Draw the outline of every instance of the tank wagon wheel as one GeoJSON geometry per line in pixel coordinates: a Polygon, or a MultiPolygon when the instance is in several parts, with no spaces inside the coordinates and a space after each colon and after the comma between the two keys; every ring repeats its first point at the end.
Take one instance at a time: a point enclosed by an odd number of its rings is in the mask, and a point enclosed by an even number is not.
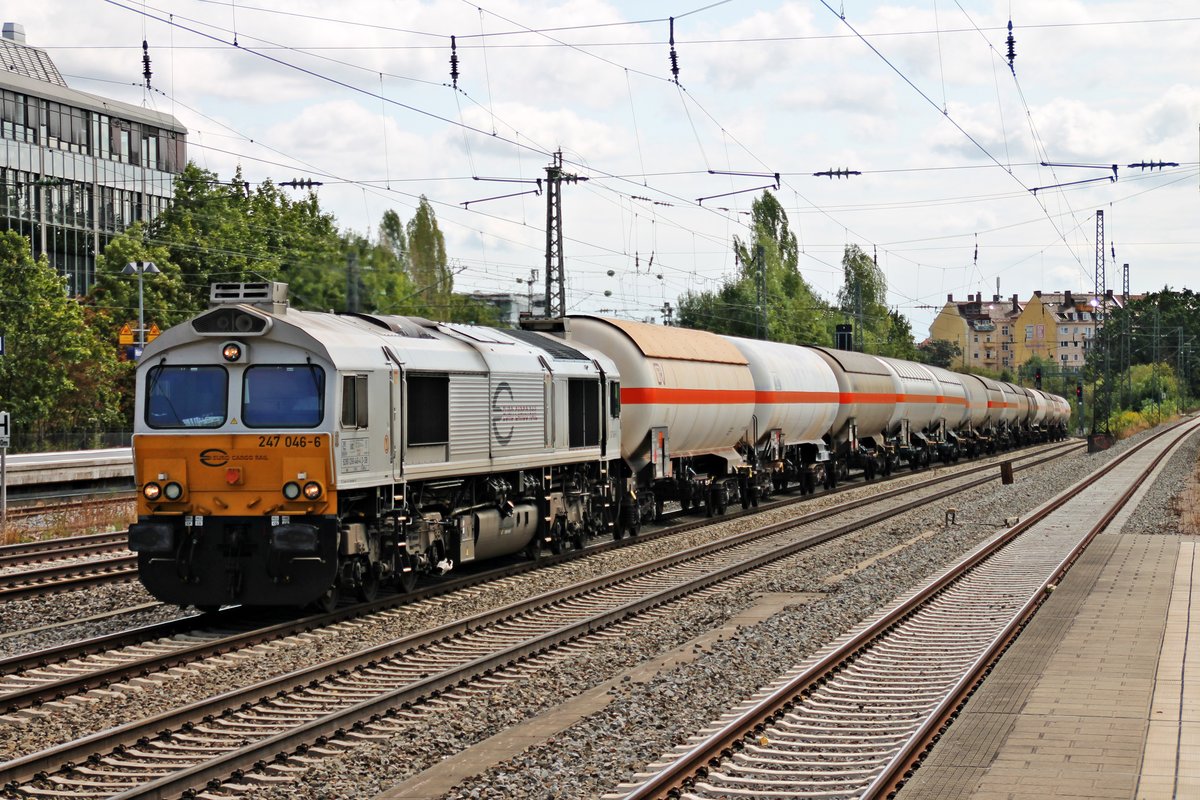
{"type": "Polygon", "coordinates": [[[870,481],[874,480],[876,471],[875,459],[871,457],[866,460],[864,471],[865,480],[870,481]]]}
{"type": "Polygon", "coordinates": [[[381,582],[379,573],[376,567],[367,564],[357,589],[356,593],[360,601],[365,602],[372,602],[378,595],[381,582]]]}
{"type": "Polygon", "coordinates": [[[571,543],[567,535],[565,523],[562,519],[557,519],[551,527],[551,540],[550,549],[552,554],[559,555],[571,548],[570,547],[571,543]]]}
{"type": "Polygon", "coordinates": [[[692,505],[691,497],[685,493],[680,499],[680,504],[682,512],[686,514],[691,511],[692,505]]]}
{"type": "Polygon", "coordinates": [[[663,516],[664,500],[660,495],[656,495],[654,504],[655,510],[654,519],[655,523],[661,523],[663,516]]]}
{"type": "Polygon", "coordinates": [[[410,555],[404,554],[400,559],[398,564],[397,583],[400,592],[406,594],[413,592],[417,586],[418,580],[418,576],[413,560],[410,555]]]}

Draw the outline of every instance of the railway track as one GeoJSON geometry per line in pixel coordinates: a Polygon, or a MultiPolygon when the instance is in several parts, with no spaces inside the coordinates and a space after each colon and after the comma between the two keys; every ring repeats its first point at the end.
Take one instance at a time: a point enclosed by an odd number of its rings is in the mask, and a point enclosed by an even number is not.
{"type": "Polygon", "coordinates": [[[165,796],[230,778],[269,783],[296,767],[288,762],[333,753],[359,739],[386,736],[436,710],[448,697],[483,692],[495,681],[523,679],[538,662],[562,657],[620,635],[669,610],[671,603],[730,583],[824,541],[996,478],[992,477],[938,478],[902,488],[908,499],[899,504],[884,491],[870,499],[884,510],[851,504],[758,529],[509,606],[350,655],[156,717],[7,763],[0,770],[8,794],[35,793],[39,796],[122,793],[122,797],[165,796]],[[834,515],[849,519],[831,528],[834,515]]]}
{"type": "Polygon", "coordinates": [[[125,492],[117,495],[104,497],[86,496],[69,499],[55,499],[51,501],[34,501],[10,505],[7,510],[9,522],[36,517],[51,517],[63,515],[76,515],[95,510],[103,510],[135,503],[137,495],[133,492],[125,492]]]}
{"type": "Polygon", "coordinates": [[[1192,420],[1127,451],[1081,485],[1039,508],[1029,519],[993,538],[942,575],[760,693],[693,741],[670,754],[637,784],[627,785],[609,797],[637,800],[652,798],[801,797],[850,798],[891,796],[910,775],[999,656],[1093,537],[1103,530],[1159,462],[1200,425],[1192,420]],[[1079,531],[1079,519],[1098,519],[1088,530],[1079,531]]]}
{"type": "Polygon", "coordinates": [[[63,559],[85,557],[127,550],[127,531],[65,537],[0,546],[0,569],[9,569],[63,559]]]}
{"type": "MultiPolygon", "coordinates": [[[[10,558],[10,566],[14,567],[70,558],[82,558],[109,553],[123,554],[102,560],[74,562],[68,565],[42,567],[0,575],[0,602],[34,597],[134,580],[137,574],[137,557],[129,553],[123,543],[126,538],[124,533],[74,537],[0,547],[0,570],[5,567],[3,559],[10,558]],[[100,537],[114,537],[111,544],[101,544],[100,537]]],[[[762,503],[759,508],[765,509],[805,501],[802,496],[762,503]]],[[[1000,455],[1002,459],[1011,460],[1022,459],[1043,451],[1024,450],[1000,455]]],[[[833,493],[850,490],[863,484],[843,482],[833,493]]],[[[1049,444],[1046,448],[1079,447],[1078,443],[1049,444]]],[[[665,520],[672,521],[683,515],[678,512],[666,515],[665,520]]],[[[902,478],[910,473],[897,472],[890,480],[902,478]]],[[[690,523],[691,527],[706,523],[702,521],[690,523]]],[[[882,479],[879,484],[885,485],[889,479],[882,479]]],[[[640,538],[645,539],[651,534],[644,533],[640,538]]],[[[979,470],[986,470],[987,466],[978,466],[979,470]]],[[[935,473],[944,467],[934,468],[935,473]]]]}
{"type": "Polygon", "coordinates": [[[103,559],[83,561],[64,565],[44,567],[0,575],[0,602],[26,598],[135,580],[137,576],[137,557],[131,553],[103,559]]]}
{"type": "MultiPolygon", "coordinates": [[[[532,569],[695,529],[710,523],[708,519],[693,519],[685,523],[647,533],[635,540],[599,542],[581,552],[545,558],[538,563],[522,562],[421,588],[408,595],[387,597],[342,608],[330,613],[297,617],[285,610],[275,615],[231,609],[225,612],[165,622],[0,660],[0,711],[10,713],[119,682],[131,674],[150,674],[219,654],[233,652],[313,629],[331,625],[514,576],[532,569]]],[[[1037,454],[1027,454],[1021,470],[1075,450],[1077,445],[1050,448],[1037,454]]],[[[915,488],[911,485],[838,507],[857,508],[882,499],[906,495],[915,488]]],[[[983,464],[959,472],[960,477],[995,471],[994,465],[983,464]]],[[[812,512],[804,518],[814,521],[828,517],[834,510],[812,512]]],[[[935,477],[916,486],[939,484],[944,478],[935,477]]]]}

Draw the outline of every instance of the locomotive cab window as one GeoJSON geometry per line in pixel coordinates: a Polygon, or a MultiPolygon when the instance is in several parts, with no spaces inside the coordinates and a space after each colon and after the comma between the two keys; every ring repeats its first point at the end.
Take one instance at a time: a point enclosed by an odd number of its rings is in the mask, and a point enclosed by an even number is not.
{"type": "Polygon", "coordinates": [[[286,365],[258,365],[247,368],[243,374],[242,420],[248,427],[312,428],[322,423],[324,408],[324,370],[312,364],[290,364],[286,365]]]}
{"type": "Polygon", "coordinates": [[[409,373],[406,381],[407,389],[407,441],[409,446],[444,444],[449,442],[449,375],[438,375],[409,373]]]}
{"type": "Polygon", "coordinates": [[[368,377],[364,375],[344,375],[342,379],[341,418],[341,427],[352,428],[366,428],[368,424],[368,398],[367,383],[368,377]]]}
{"type": "Polygon", "coordinates": [[[146,377],[145,420],[151,428],[216,428],[224,424],[227,416],[228,374],[223,366],[167,366],[163,365],[150,368],[146,377]]]}

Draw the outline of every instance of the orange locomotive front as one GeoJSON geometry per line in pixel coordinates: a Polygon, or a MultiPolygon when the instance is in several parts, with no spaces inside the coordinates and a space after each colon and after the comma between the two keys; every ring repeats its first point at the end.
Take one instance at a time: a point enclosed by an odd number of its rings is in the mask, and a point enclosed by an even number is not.
{"type": "Polygon", "coordinates": [[[329,433],[298,432],[249,434],[190,434],[139,436],[134,446],[137,481],[141,489],[138,500],[139,523],[130,528],[130,546],[138,552],[140,578],[152,594],[165,602],[208,607],[233,602],[255,605],[302,604],[311,599],[313,588],[333,585],[338,562],[337,501],[329,433]]]}

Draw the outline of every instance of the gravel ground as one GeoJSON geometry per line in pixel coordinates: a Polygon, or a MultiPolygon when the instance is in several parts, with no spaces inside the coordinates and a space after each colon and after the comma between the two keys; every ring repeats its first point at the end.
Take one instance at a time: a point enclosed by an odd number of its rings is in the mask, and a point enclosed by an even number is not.
{"type": "MultiPolygon", "coordinates": [[[[498,688],[486,703],[446,708],[438,725],[424,725],[386,742],[368,744],[309,769],[301,784],[256,792],[263,797],[365,798],[457,752],[727,621],[761,592],[820,592],[826,598],[791,608],[722,642],[693,662],[667,670],[646,683],[619,682],[611,704],[554,739],[463,785],[450,798],[597,797],[743,698],[746,689],[763,685],[992,532],[991,523],[1033,507],[1129,445],[1121,442],[1106,454],[1072,456],[1052,467],[1019,474],[1014,486],[989,488],[969,509],[958,503],[960,525],[943,530],[943,508],[932,506],[907,518],[797,556],[736,590],[678,604],[670,618],[644,623],[636,635],[624,636],[603,648],[579,654],[529,680],[498,688]],[[899,553],[856,571],[859,562],[933,528],[940,531],[899,553]],[[845,573],[845,578],[827,583],[826,576],[845,573]]],[[[550,590],[648,558],[650,553],[680,549],[682,541],[705,541],[772,521],[761,517],[719,525],[720,530],[688,534],[549,569],[327,629],[207,663],[206,669],[173,670],[160,684],[100,697],[21,722],[0,722],[0,761],[295,669],[299,664],[326,659],[429,627],[430,619],[447,620],[550,590]]],[[[806,503],[812,509],[843,500],[844,496],[806,503]]],[[[766,517],[791,515],[783,509],[766,517]]]]}
{"type": "Polygon", "coordinates": [[[1191,436],[1169,460],[1123,528],[1123,532],[1141,534],[1181,534],[1178,515],[1175,511],[1174,499],[1180,496],[1193,478],[1200,452],[1200,436],[1191,436]]]}
{"type": "Polygon", "coordinates": [[[14,600],[0,605],[0,658],[16,655],[178,617],[184,614],[177,607],[165,605],[71,625],[72,620],[82,620],[99,614],[156,602],[138,583],[124,583],[62,593],[49,596],[14,600]],[[49,629],[44,628],[52,625],[62,625],[49,629]]]}
{"type": "MultiPolygon", "coordinates": [[[[1018,474],[1014,485],[991,484],[969,507],[957,502],[959,525],[944,528],[944,507],[938,504],[793,558],[732,591],[677,604],[670,618],[654,622],[636,636],[625,636],[603,648],[577,655],[530,680],[502,687],[484,703],[443,709],[437,726],[422,726],[385,742],[373,742],[309,768],[297,784],[255,792],[262,798],[369,798],[463,750],[588,689],[724,623],[746,608],[755,595],[768,592],[817,593],[825,596],[813,602],[803,600],[757,625],[745,627],[689,662],[666,669],[645,682],[617,680],[609,705],[558,735],[470,779],[445,796],[450,800],[477,800],[485,798],[596,798],[623,782],[737,704],[894,599],[990,536],[1004,518],[1025,513],[1139,440],[1137,436],[1097,455],[1072,455],[1052,466],[1018,474]],[[865,566],[863,561],[914,538],[915,544],[865,566]]],[[[1163,500],[1178,492],[1196,457],[1196,437],[1192,437],[1187,454],[1175,457],[1153,487],[1134,524],[1156,531],[1163,529],[1163,500]]]]}

